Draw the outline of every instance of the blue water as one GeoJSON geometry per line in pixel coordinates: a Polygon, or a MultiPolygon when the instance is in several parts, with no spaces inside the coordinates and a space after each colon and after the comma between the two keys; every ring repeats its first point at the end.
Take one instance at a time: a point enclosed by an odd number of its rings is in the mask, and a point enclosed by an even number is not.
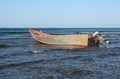
{"type": "Polygon", "coordinates": [[[58,48],[41,46],[35,43],[29,32],[28,33],[29,29],[27,28],[0,28],[0,79],[120,79],[120,28],[33,28],[39,31],[40,30],[41,30],[47,33],[54,34],[68,34],[87,33],[91,33],[91,34],[96,31],[100,31],[101,35],[107,39],[110,43],[106,48],[102,45],[98,48],[93,47],[84,49],[62,49],[58,48]]]}
{"type": "MultiPolygon", "coordinates": [[[[59,32],[65,33],[74,32],[93,32],[97,31],[104,32],[120,32],[120,28],[35,28],[33,29],[45,31],[51,33],[49,32],[54,33],[58,33],[56,32],[60,33],[59,32]]],[[[0,34],[2,32],[6,32],[10,33],[11,32],[28,32],[29,28],[0,28],[0,34]]]]}

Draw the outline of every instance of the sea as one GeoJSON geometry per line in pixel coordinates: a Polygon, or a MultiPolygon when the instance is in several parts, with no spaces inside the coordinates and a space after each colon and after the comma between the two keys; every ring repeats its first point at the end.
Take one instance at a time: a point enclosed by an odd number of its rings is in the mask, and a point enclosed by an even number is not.
{"type": "Polygon", "coordinates": [[[101,36],[105,37],[109,42],[110,43],[106,46],[101,42],[99,47],[78,48],[77,49],[71,48],[73,49],[65,48],[61,48],[49,46],[43,46],[36,44],[29,32],[29,28],[0,28],[0,79],[120,79],[120,28],[32,28],[36,30],[41,31],[52,34],[68,34],[89,33],[94,33],[95,31],[99,31],[101,36]]]}

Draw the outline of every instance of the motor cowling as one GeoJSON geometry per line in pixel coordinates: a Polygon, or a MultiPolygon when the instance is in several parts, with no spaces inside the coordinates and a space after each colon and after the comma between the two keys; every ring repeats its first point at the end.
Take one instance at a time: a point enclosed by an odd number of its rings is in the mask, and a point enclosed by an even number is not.
{"type": "Polygon", "coordinates": [[[94,37],[95,37],[99,35],[99,32],[96,32],[91,35],[94,37]]]}

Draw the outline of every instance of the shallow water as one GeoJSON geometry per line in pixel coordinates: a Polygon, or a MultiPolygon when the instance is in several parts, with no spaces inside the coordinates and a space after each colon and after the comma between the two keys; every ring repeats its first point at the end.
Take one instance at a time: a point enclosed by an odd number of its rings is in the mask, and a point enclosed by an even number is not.
{"type": "Polygon", "coordinates": [[[101,44],[99,48],[95,47],[92,47],[84,49],[63,49],[54,47],[46,46],[41,46],[36,44],[29,33],[28,34],[28,29],[0,29],[0,79],[120,79],[120,33],[118,29],[112,29],[114,30],[108,29],[82,29],[84,30],[78,29],[51,29],[38,29],[49,33],[66,34],[72,33],[71,34],[80,32],[84,33],[85,32],[89,32],[91,33],[95,31],[102,31],[101,33],[109,42],[110,40],[109,46],[105,47],[101,44]]]}

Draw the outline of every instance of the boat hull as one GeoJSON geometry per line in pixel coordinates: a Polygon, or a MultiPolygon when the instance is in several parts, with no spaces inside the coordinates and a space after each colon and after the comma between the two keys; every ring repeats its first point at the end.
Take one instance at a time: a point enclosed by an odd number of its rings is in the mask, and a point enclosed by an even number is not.
{"type": "Polygon", "coordinates": [[[36,31],[36,30],[31,29],[29,30],[31,34],[34,39],[38,44],[42,44],[54,46],[71,46],[81,48],[85,48],[89,46],[91,44],[87,43],[89,42],[89,37],[90,39],[89,34],[81,34],[67,35],[56,35],[48,34],[41,32],[36,31]]]}

